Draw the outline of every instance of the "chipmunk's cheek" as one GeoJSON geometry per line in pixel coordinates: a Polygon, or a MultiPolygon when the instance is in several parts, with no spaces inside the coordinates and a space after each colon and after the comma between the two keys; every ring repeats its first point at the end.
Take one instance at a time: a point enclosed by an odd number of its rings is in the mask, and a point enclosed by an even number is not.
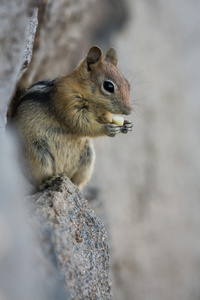
{"type": "Polygon", "coordinates": [[[107,112],[105,116],[105,124],[110,123],[112,123],[112,120],[113,114],[109,112],[107,112]]]}
{"type": "Polygon", "coordinates": [[[98,122],[102,124],[105,124],[112,123],[112,118],[113,114],[109,112],[105,112],[101,113],[98,117],[98,122]]]}
{"type": "Polygon", "coordinates": [[[124,123],[124,118],[122,116],[118,115],[113,115],[112,118],[112,122],[117,125],[122,126],[124,123]]]}

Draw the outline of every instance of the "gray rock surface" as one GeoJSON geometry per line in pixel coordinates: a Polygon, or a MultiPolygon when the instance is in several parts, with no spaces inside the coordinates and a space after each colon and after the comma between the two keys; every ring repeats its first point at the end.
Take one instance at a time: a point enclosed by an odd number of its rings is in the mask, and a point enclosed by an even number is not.
{"type": "Polygon", "coordinates": [[[22,191],[19,188],[20,184],[20,173],[17,167],[16,158],[16,144],[7,137],[1,138],[0,157],[0,246],[0,299],[3,300],[55,300],[55,299],[64,300],[68,299],[64,288],[62,279],[54,260],[43,251],[42,245],[48,241],[48,236],[43,235],[38,225],[36,218],[30,216],[29,206],[25,202],[22,191]]]}
{"type": "Polygon", "coordinates": [[[31,43],[32,45],[32,39],[35,33],[36,27],[37,26],[36,13],[34,15],[29,21],[29,16],[33,14],[33,10],[32,1],[11,0],[9,1],[3,0],[0,4],[0,50],[1,53],[0,58],[0,97],[1,101],[0,114],[0,128],[4,127],[6,123],[6,114],[8,105],[11,97],[15,89],[16,83],[20,76],[20,74],[24,64],[24,60],[29,61],[32,54],[31,43]],[[32,28],[28,38],[27,40],[26,30],[32,28]],[[26,42],[26,48],[24,47],[26,42]],[[29,48],[29,51],[26,50],[29,48]]]}
{"type": "Polygon", "coordinates": [[[75,65],[81,57],[81,55],[85,55],[85,43],[88,47],[87,41],[92,30],[92,26],[93,8],[96,0],[86,0],[88,1],[76,0],[71,1],[61,0],[54,1],[52,0],[47,0],[44,15],[42,18],[42,24],[38,36],[38,51],[35,51],[32,65],[27,79],[29,83],[43,79],[54,78],[61,74],[69,72],[72,67],[75,67],[74,62],[75,58],[75,65]]]}
{"type": "Polygon", "coordinates": [[[66,288],[70,299],[111,299],[111,281],[109,275],[109,250],[107,236],[104,225],[95,215],[77,187],[73,185],[67,177],[63,175],[52,182],[50,187],[46,191],[27,198],[28,202],[32,203],[32,212],[39,221],[41,230],[43,234],[48,236],[48,241],[42,244],[45,254],[49,257],[54,257],[57,265],[64,279],[66,288]],[[51,249],[49,254],[50,243],[51,249]]]}

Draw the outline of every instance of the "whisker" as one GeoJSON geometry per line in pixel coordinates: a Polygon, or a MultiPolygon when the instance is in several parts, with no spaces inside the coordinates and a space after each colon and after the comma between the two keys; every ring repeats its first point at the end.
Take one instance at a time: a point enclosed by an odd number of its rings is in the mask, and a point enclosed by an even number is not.
{"type": "Polygon", "coordinates": [[[139,81],[137,82],[133,82],[135,83],[131,82],[130,85],[131,89],[136,88],[134,87],[140,86],[146,83],[145,81],[139,81]]]}
{"type": "Polygon", "coordinates": [[[132,108],[134,113],[136,113],[137,116],[145,106],[146,108],[146,103],[144,102],[146,99],[146,97],[142,97],[133,99],[131,101],[130,100],[132,108]]]}
{"type": "Polygon", "coordinates": [[[122,74],[123,76],[124,77],[132,72],[132,69],[129,70],[122,74]]]}
{"type": "Polygon", "coordinates": [[[136,106],[140,106],[144,105],[144,101],[146,100],[146,97],[142,97],[138,98],[131,100],[131,104],[136,106]]]}
{"type": "Polygon", "coordinates": [[[129,70],[121,75],[123,75],[123,77],[125,77],[130,74],[131,74],[132,72],[133,75],[129,76],[132,78],[129,80],[127,80],[131,83],[143,73],[143,71],[136,72],[135,74],[133,74],[133,72],[134,73],[132,69],[130,70],[129,70]]]}
{"type": "Polygon", "coordinates": [[[142,73],[144,72],[140,71],[136,73],[133,77],[130,82],[130,86],[132,84],[135,79],[142,75],[142,73]]]}

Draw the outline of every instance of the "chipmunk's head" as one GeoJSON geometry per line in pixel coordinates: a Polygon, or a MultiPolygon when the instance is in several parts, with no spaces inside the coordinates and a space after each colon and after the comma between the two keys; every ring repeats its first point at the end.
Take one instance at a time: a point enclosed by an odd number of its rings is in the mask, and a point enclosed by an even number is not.
{"type": "Polygon", "coordinates": [[[104,59],[102,51],[98,46],[94,46],[89,49],[86,57],[83,61],[78,67],[81,73],[81,76],[85,79],[88,84],[85,90],[86,95],[84,96],[89,100],[87,101],[93,102],[93,105],[100,108],[104,111],[113,114],[125,114],[127,115],[131,113],[132,109],[130,101],[130,86],[128,82],[121,74],[117,68],[118,58],[117,52],[114,48],[110,48],[106,53],[105,58],[104,59]]]}

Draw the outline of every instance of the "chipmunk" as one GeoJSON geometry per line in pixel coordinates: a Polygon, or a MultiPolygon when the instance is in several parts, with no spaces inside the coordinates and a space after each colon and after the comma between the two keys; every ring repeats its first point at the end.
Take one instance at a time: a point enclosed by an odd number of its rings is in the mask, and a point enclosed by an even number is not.
{"type": "Polygon", "coordinates": [[[58,77],[52,80],[44,80],[35,83],[26,90],[22,97],[18,100],[12,120],[12,124],[17,131],[22,143],[29,171],[28,175],[30,179],[37,187],[54,176],[64,173],[80,188],[88,181],[92,173],[95,155],[90,137],[107,136],[113,137],[120,132],[125,133],[132,130],[133,125],[131,121],[123,121],[122,117],[117,118],[116,114],[130,114],[132,109],[130,101],[130,86],[128,82],[121,74],[117,68],[118,57],[115,48],[109,48],[104,59],[102,51],[98,46],[93,46],[89,50],[85,58],[70,74],[58,77]]]}

